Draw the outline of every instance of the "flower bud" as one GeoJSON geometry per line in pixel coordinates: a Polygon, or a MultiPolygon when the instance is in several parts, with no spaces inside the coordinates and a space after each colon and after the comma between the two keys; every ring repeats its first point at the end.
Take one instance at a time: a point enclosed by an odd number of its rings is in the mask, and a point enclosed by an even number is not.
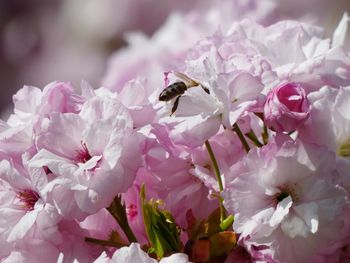
{"type": "Polygon", "coordinates": [[[268,127],[277,132],[290,132],[295,130],[302,124],[306,121],[309,116],[310,112],[310,105],[306,95],[305,91],[300,84],[296,83],[285,83],[271,90],[267,96],[267,99],[264,107],[264,111],[265,123],[268,127]]]}

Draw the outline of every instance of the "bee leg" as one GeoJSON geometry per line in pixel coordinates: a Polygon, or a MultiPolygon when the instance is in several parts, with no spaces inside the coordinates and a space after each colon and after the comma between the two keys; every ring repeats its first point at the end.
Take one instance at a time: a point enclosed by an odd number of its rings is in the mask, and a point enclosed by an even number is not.
{"type": "Polygon", "coordinates": [[[172,116],[175,112],[178,106],[179,102],[179,100],[181,96],[178,96],[176,99],[172,108],[170,116],[172,116]]]}

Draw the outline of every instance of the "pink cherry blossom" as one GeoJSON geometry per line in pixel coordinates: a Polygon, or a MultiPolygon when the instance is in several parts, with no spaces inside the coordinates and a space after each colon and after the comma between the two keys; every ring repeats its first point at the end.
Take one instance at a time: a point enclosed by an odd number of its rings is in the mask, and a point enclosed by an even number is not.
{"type": "MultiPolygon", "coordinates": [[[[182,253],[182,245],[186,246],[204,234],[213,242],[211,233],[204,233],[210,225],[206,224],[194,230],[188,216],[190,211],[197,223],[204,222],[223,202],[227,214],[234,217],[232,229],[238,236],[237,245],[227,255],[226,262],[344,262],[349,258],[350,222],[349,192],[350,188],[350,102],[350,56],[347,44],[349,16],[345,13],[331,40],[329,30],[301,22],[285,20],[269,25],[274,18],[268,16],[279,4],[273,0],[224,0],[203,2],[200,9],[171,15],[165,24],[151,37],[138,33],[127,34],[127,45],[115,53],[103,81],[105,88],[94,89],[84,80],[81,86],[81,94],[77,94],[70,83],[52,82],[42,89],[25,85],[14,97],[14,112],[7,121],[0,121],[0,262],[141,262],[156,263],[189,262],[188,256],[182,253]],[[152,199],[174,217],[182,244],[177,254],[155,260],[145,229],[140,192],[143,187],[147,200],[152,199]],[[118,216],[107,211],[116,195],[122,200],[129,225],[137,240],[136,244],[127,242],[128,232],[116,223],[118,216]],[[119,248],[104,245],[119,235],[123,246],[119,248]]],[[[137,13],[148,10],[133,9],[131,2],[122,7],[137,13]]],[[[230,220],[222,218],[219,230],[230,220]]],[[[98,33],[104,37],[109,28],[98,33]]],[[[101,10],[111,13],[105,5],[101,10]]]]}
{"type": "Polygon", "coordinates": [[[69,83],[57,82],[53,82],[45,86],[42,91],[38,88],[29,86],[25,86],[21,89],[13,96],[14,104],[14,113],[11,115],[6,123],[1,121],[0,140],[1,149],[14,156],[19,155],[33,146],[35,137],[40,131],[43,120],[52,112],[78,112],[81,106],[83,99],[78,95],[74,93],[74,89],[69,83]]]}
{"type": "Polygon", "coordinates": [[[348,204],[346,191],[334,182],[335,164],[334,156],[323,148],[291,141],[287,141],[283,143],[279,142],[275,145],[271,144],[259,150],[253,150],[239,163],[233,166],[228,178],[224,195],[224,204],[228,211],[235,215],[234,228],[236,232],[241,234],[240,238],[244,240],[245,244],[258,246],[265,245],[269,247],[272,258],[283,262],[308,262],[312,255],[324,248],[339,237],[344,219],[343,210],[348,204]]]}
{"type": "Polygon", "coordinates": [[[47,182],[47,177],[43,170],[39,170],[33,171],[26,166],[12,161],[4,160],[0,162],[0,185],[1,189],[0,210],[2,217],[0,221],[0,241],[2,248],[0,255],[7,252],[7,247],[14,244],[27,236],[34,236],[47,240],[55,240],[57,236],[56,232],[58,223],[61,219],[57,211],[50,201],[49,197],[45,189],[47,182]]]}
{"type": "MultiPolygon", "coordinates": [[[[260,107],[261,105],[263,86],[260,75],[267,75],[272,74],[271,69],[268,62],[259,56],[254,57],[255,54],[249,54],[250,50],[250,45],[244,46],[237,40],[234,34],[226,36],[219,32],[209,38],[203,39],[192,49],[186,61],[186,66],[185,74],[199,84],[195,87],[188,89],[179,101],[179,104],[174,116],[161,118],[159,121],[176,125],[174,130],[171,133],[171,137],[176,141],[180,143],[189,142],[194,146],[202,145],[204,141],[217,133],[222,125],[228,129],[241,117],[247,112],[260,107]],[[210,93],[206,92],[204,88],[209,89],[210,93]],[[249,55],[254,58],[248,58],[249,55]]],[[[171,100],[171,105],[175,102],[171,100]]]]}
{"type": "Polygon", "coordinates": [[[338,89],[325,86],[318,91],[310,94],[309,97],[311,104],[310,120],[299,130],[299,137],[301,140],[323,146],[336,155],[337,166],[339,175],[338,183],[345,187],[349,193],[350,190],[350,177],[348,172],[350,167],[349,152],[349,141],[350,135],[349,131],[350,125],[350,116],[348,112],[349,105],[350,91],[350,87],[342,87],[338,89]]]}
{"type": "Polygon", "coordinates": [[[344,49],[344,44],[331,47],[329,38],[324,38],[323,29],[307,24],[299,23],[295,21],[282,21],[265,28],[261,28],[260,26],[251,24],[244,24],[245,30],[250,39],[258,42],[263,45],[257,47],[259,53],[268,59],[281,82],[284,81],[300,83],[307,93],[313,90],[317,90],[324,85],[329,85],[335,87],[349,85],[347,75],[349,71],[350,60],[349,55],[344,49]]]}
{"type": "Polygon", "coordinates": [[[350,137],[349,131],[350,117],[347,109],[349,105],[350,87],[344,87],[337,89],[325,86],[318,91],[310,94],[309,98],[311,105],[310,120],[299,132],[302,140],[318,144],[319,145],[325,146],[331,151],[335,152],[340,157],[347,158],[348,141],[350,137]]]}
{"type": "MultiPolygon", "coordinates": [[[[204,139],[214,135],[222,124],[227,128],[231,126],[247,112],[259,111],[264,94],[281,83],[290,83],[297,82],[304,88],[306,93],[319,89],[321,85],[330,85],[337,87],[348,83],[346,76],[350,68],[350,59],[341,47],[328,48],[329,39],[322,39],[319,28],[306,25],[293,21],[283,21],[265,28],[250,21],[245,20],[239,23],[233,23],[231,29],[226,32],[219,32],[208,38],[203,39],[189,52],[184,65],[177,67],[191,79],[198,83],[197,88],[189,88],[181,98],[174,116],[164,118],[164,113],[160,111],[161,117],[160,121],[175,124],[176,128],[171,135],[174,139],[180,142],[189,140],[200,145],[204,139]],[[210,94],[203,91],[205,87],[210,90],[210,94]],[[297,43],[298,48],[292,47],[291,43],[297,43]],[[281,47],[288,47],[283,50],[277,51],[281,47]],[[288,38],[284,37],[288,31],[288,38]],[[329,66],[334,61],[333,66],[329,66]],[[320,62],[321,58],[324,63],[320,62]]],[[[171,101],[170,105],[176,102],[171,101]]]]}
{"type": "Polygon", "coordinates": [[[265,122],[267,126],[278,132],[290,132],[295,130],[306,121],[309,116],[310,106],[304,90],[299,84],[295,83],[287,83],[279,86],[271,90],[267,96],[266,103],[264,109],[264,114],[265,122]]]}
{"type": "MultiPolygon", "coordinates": [[[[213,199],[209,200],[210,190],[204,182],[216,189],[218,188],[217,183],[215,179],[213,170],[208,171],[210,168],[199,167],[195,170],[196,165],[191,158],[191,154],[183,148],[176,145],[169,145],[170,148],[166,148],[168,145],[163,144],[169,135],[161,130],[165,127],[157,127],[154,131],[158,136],[158,141],[149,150],[146,156],[148,169],[152,174],[158,178],[158,183],[153,185],[152,189],[156,191],[160,199],[164,201],[165,208],[170,211],[173,215],[177,224],[182,227],[186,227],[186,214],[187,210],[192,209],[198,218],[206,218],[218,205],[218,201],[213,199]]],[[[208,155],[206,160],[198,162],[198,166],[210,166],[210,160],[208,155]]]]}
{"type": "MultiPolygon", "coordinates": [[[[219,206],[218,198],[212,197],[219,192],[219,186],[215,175],[215,171],[205,146],[190,149],[172,142],[169,138],[169,131],[168,127],[156,124],[152,132],[156,136],[156,140],[149,140],[149,146],[147,150],[145,159],[150,175],[154,176],[153,182],[148,188],[157,193],[158,197],[164,201],[164,207],[172,212],[177,224],[183,228],[187,228],[186,213],[191,208],[195,217],[199,219],[203,219],[209,216],[209,214],[219,206]]],[[[222,180],[224,180],[223,174],[228,170],[230,166],[241,158],[244,152],[238,139],[232,131],[225,131],[213,137],[210,141],[212,148],[218,159],[222,180]]]]}
{"type": "Polygon", "coordinates": [[[30,162],[32,167],[48,167],[56,177],[50,184],[59,209],[66,216],[77,217],[81,219],[87,213],[95,213],[100,209],[108,206],[116,194],[126,191],[131,184],[141,161],[137,137],[132,131],[132,121],[126,109],[116,99],[93,97],[84,104],[79,114],[71,113],[55,113],[51,114],[46,130],[41,133],[37,142],[39,151],[30,162]],[[74,202],[68,202],[67,198],[73,198],[74,202]]]}
{"type": "MultiPolygon", "coordinates": [[[[129,99],[134,90],[136,85],[139,87],[140,91],[137,95],[137,99],[132,102],[133,109],[137,109],[139,115],[144,116],[143,121],[151,122],[155,118],[152,118],[151,108],[158,111],[160,107],[158,100],[159,93],[165,88],[161,77],[163,73],[172,70],[181,70],[184,68],[182,62],[186,57],[188,50],[200,39],[215,32],[219,27],[225,31],[229,28],[232,22],[243,17],[250,17],[255,20],[262,21],[269,20],[268,16],[273,11],[275,4],[271,1],[229,1],[223,0],[218,6],[214,0],[210,2],[209,8],[195,10],[186,14],[174,14],[170,15],[167,21],[151,38],[139,33],[133,33],[128,35],[127,39],[128,43],[128,47],[117,51],[111,58],[107,72],[104,78],[103,85],[108,88],[121,94],[121,101],[130,104],[129,99]]],[[[207,116],[202,116],[197,120],[193,120],[191,123],[209,121],[207,116]]],[[[213,125],[212,130],[207,132],[211,135],[215,133],[215,128],[219,125],[217,121],[213,125]]],[[[192,129],[202,130],[207,127],[197,125],[192,129]]],[[[209,112],[216,109],[216,104],[212,102],[213,106],[209,112]]],[[[191,139],[196,137],[192,135],[191,139]]]]}

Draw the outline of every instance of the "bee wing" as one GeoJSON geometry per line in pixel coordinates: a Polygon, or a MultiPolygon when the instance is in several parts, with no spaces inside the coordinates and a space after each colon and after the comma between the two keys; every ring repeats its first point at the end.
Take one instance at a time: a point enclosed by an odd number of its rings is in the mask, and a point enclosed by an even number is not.
{"type": "Polygon", "coordinates": [[[188,87],[192,87],[200,85],[199,84],[199,83],[189,77],[183,73],[181,73],[176,71],[175,70],[174,75],[183,80],[186,82],[188,87]]]}

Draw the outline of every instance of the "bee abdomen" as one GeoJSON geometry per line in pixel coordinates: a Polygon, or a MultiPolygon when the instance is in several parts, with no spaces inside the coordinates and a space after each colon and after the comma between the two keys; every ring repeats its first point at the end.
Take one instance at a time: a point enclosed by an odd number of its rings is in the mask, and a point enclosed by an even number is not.
{"type": "Polygon", "coordinates": [[[159,98],[160,101],[168,101],[180,95],[184,94],[184,93],[187,89],[187,87],[185,83],[183,82],[175,82],[167,87],[160,93],[159,98]]]}

